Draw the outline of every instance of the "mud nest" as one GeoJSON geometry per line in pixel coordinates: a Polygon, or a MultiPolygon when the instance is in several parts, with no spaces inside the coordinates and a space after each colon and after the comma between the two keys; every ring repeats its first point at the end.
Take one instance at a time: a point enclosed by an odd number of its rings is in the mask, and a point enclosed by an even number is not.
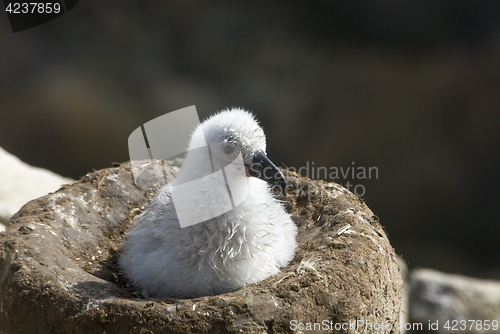
{"type": "MultiPolygon", "coordinates": [[[[54,193],[28,203],[11,219],[6,229],[0,236],[0,333],[87,333],[91,332],[122,333],[130,332],[199,333],[274,332],[287,333],[319,324],[341,334],[340,325],[360,321],[386,326],[377,333],[396,333],[403,285],[396,256],[376,217],[362,200],[338,184],[301,178],[295,173],[283,171],[289,182],[288,195],[280,198],[299,228],[298,249],[292,262],[279,273],[261,282],[226,294],[192,299],[145,299],[127,283],[117,265],[120,247],[134,216],[142,211],[154,194],[154,190],[141,190],[135,185],[129,162],[92,173],[54,193]]],[[[156,168],[165,168],[168,178],[177,171],[181,160],[156,163],[156,168]]],[[[149,177],[142,182],[149,182],[150,189],[158,189],[165,181],[149,177]]],[[[348,333],[372,332],[361,325],[348,333]]]]}

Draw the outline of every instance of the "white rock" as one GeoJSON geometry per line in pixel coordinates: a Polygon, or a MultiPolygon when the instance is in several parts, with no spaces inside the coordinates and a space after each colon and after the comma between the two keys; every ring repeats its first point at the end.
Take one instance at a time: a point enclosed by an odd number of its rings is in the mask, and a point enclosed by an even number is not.
{"type": "MultiPolygon", "coordinates": [[[[409,323],[410,306],[409,301],[409,297],[411,289],[408,275],[409,270],[405,261],[402,257],[398,256],[397,258],[401,269],[401,276],[403,280],[404,286],[403,294],[402,298],[400,314],[400,323],[403,324],[409,323]]],[[[400,329],[400,334],[406,334],[406,330],[404,327],[400,329]]]]}
{"type": "Polygon", "coordinates": [[[411,271],[410,317],[412,321],[422,323],[425,329],[429,323],[438,323],[435,333],[500,333],[500,281],[477,279],[459,275],[446,274],[435,270],[420,269],[411,271]],[[486,320],[489,324],[490,330],[485,330],[486,320]],[[448,323],[449,330],[445,329],[448,323]],[[467,330],[461,330],[464,326],[467,330]]]}
{"type": "Polygon", "coordinates": [[[29,201],[55,191],[60,188],[61,185],[73,182],[70,178],[65,178],[45,169],[33,167],[23,162],[0,147],[0,232],[6,229],[4,225],[10,218],[15,213],[25,204],[29,201]]]}

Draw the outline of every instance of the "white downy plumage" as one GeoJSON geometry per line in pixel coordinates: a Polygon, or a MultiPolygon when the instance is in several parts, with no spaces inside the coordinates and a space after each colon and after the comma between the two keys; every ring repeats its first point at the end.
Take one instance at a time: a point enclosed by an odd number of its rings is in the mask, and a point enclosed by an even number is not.
{"type": "MultiPolygon", "coordinates": [[[[143,213],[135,217],[133,225],[122,245],[123,252],[119,263],[125,275],[145,297],[166,298],[188,298],[225,293],[260,281],[276,273],[290,262],[295,253],[297,228],[279,201],[272,196],[270,187],[267,183],[280,187],[282,191],[286,192],[286,181],[281,173],[265,154],[266,146],[264,133],[252,114],[240,109],[222,111],[203,122],[192,134],[189,148],[200,147],[206,143],[212,147],[213,154],[223,158],[225,153],[234,157],[234,152],[241,152],[247,174],[248,195],[244,201],[233,209],[221,215],[198,224],[181,229],[171,196],[171,186],[208,175],[214,170],[206,164],[200,164],[197,156],[189,151],[184,163],[175,180],[161,188],[143,213]],[[265,168],[270,169],[273,173],[262,173],[265,168]]],[[[207,202],[201,205],[195,204],[192,210],[210,210],[211,203],[207,202]]],[[[208,182],[200,186],[200,191],[209,192],[214,190],[208,182]]]]}

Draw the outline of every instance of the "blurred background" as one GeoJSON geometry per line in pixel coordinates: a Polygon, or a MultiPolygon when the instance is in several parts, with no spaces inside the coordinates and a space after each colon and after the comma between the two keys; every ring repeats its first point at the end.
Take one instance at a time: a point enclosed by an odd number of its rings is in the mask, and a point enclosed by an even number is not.
{"type": "Polygon", "coordinates": [[[127,142],[129,134],[143,123],[171,111],[196,104],[201,120],[214,112],[234,105],[254,111],[266,131],[269,156],[278,166],[342,168],[377,168],[379,174],[367,179],[352,175],[326,180],[355,186],[384,226],[395,249],[412,268],[423,267],[484,278],[500,278],[500,1],[457,0],[259,1],[82,1],[69,13],[46,24],[13,34],[5,13],[0,14],[0,146],[30,164],[76,179],[94,170],[129,160],[127,142]]]}

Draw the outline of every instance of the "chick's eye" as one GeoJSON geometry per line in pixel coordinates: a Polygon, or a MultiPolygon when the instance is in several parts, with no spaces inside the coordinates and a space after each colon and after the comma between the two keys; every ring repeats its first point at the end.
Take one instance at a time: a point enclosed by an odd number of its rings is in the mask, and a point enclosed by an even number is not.
{"type": "Polygon", "coordinates": [[[223,150],[225,154],[230,154],[234,152],[235,150],[235,149],[234,145],[228,144],[226,145],[224,145],[223,150]]]}

